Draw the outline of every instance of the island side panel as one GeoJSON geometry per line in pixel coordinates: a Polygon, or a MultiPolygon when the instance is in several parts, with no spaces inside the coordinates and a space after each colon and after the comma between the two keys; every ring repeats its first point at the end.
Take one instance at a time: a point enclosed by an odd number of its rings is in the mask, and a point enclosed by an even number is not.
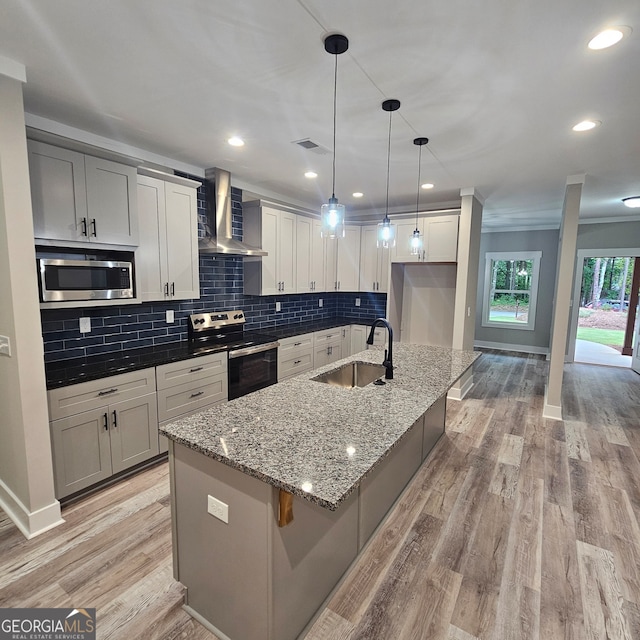
{"type": "Polygon", "coordinates": [[[269,626],[269,563],[268,526],[273,517],[271,502],[273,487],[184,446],[174,443],[173,477],[178,567],[177,578],[187,589],[187,605],[231,640],[265,640],[269,626]],[[229,520],[227,524],[208,513],[208,498],[209,494],[229,506],[229,520]]]}
{"type": "Polygon", "coordinates": [[[446,409],[446,393],[438,399],[424,415],[424,433],[422,447],[422,460],[426,459],[428,455],[445,431],[446,409]]]}
{"type": "Polygon", "coordinates": [[[283,528],[277,527],[277,490],[274,489],[274,512],[272,516],[272,551],[273,627],[270,640],[295,640],[314,615],[358,554],[358,494],[357,490],[334,512],[295,496],[293,504],[293,522],[283,528]]]}
{"type": "Polygon", "coordinates": [[[423,416],[418,420],[397,446],[392,449],[384,460],[368,475],[362,481],[360,487],[359,550],[361,550],[400,494],[422,463],[423,433],[423,416]]]}

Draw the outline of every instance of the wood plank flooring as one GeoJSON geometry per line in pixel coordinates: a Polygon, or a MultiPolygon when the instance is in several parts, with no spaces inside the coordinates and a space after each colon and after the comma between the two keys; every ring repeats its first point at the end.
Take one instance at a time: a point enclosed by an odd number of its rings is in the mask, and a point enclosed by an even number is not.
{"type": "MultiPolygon", "coordinates": [[[[640,376],[629,370],[574,364],[566,366],[563,394],[565,422],[541,419],[546,363],[542,357],[485,351],[475,368],[475,384],[465,401],[448,403],[448,430],[308,633],[305,640],[596,640],[640,639],[640,376]]],[[[0,511],[0,607],[97,607],[98,639],[216,639],[182,610],[182,587],[172,580],[168,464],[162,464],[63,509],[64,525],[27,542],[0,511]]]]}

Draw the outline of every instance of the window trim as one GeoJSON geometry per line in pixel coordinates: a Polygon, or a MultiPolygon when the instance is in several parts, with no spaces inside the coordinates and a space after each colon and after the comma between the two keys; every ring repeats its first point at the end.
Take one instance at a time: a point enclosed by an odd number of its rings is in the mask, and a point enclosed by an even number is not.
{"type": "Polygon", "coordinates": [[[535,327],[535,319],[539,280],[540,264],[542,256],[542,251],[511,251],[509,252],[486,252],[485,257],[485,270],[482,315],[482,326],[506,329],[525,330],[533,331],[535,327]],[[533,265],[529,295],[529,305],[528,320],[526,324],[521,324],[510,322],[501,322],[489,319],[492,276],[492,261],[533,261],[533,265]]]}

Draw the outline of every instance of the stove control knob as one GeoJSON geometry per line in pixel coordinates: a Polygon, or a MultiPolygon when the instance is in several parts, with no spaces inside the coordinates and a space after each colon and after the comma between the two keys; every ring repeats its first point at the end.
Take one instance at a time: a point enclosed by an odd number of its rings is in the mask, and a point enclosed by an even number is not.
{"type": "Polygon", "coordinates": [[[241,319],[243,318],[243,314],[235,314],[234,317],[234,319],[241,319]]]}

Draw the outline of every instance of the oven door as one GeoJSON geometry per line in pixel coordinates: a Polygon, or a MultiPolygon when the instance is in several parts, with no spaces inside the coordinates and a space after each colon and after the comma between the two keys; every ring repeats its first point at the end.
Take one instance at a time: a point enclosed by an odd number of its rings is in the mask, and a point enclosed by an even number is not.
{"type": "Polygon", "coordinates": [[[228,399],[232,400],[276,383],[277,379],[277,352],[278,342],[264,344],[229,351],[228,372],[228,399]]]}

